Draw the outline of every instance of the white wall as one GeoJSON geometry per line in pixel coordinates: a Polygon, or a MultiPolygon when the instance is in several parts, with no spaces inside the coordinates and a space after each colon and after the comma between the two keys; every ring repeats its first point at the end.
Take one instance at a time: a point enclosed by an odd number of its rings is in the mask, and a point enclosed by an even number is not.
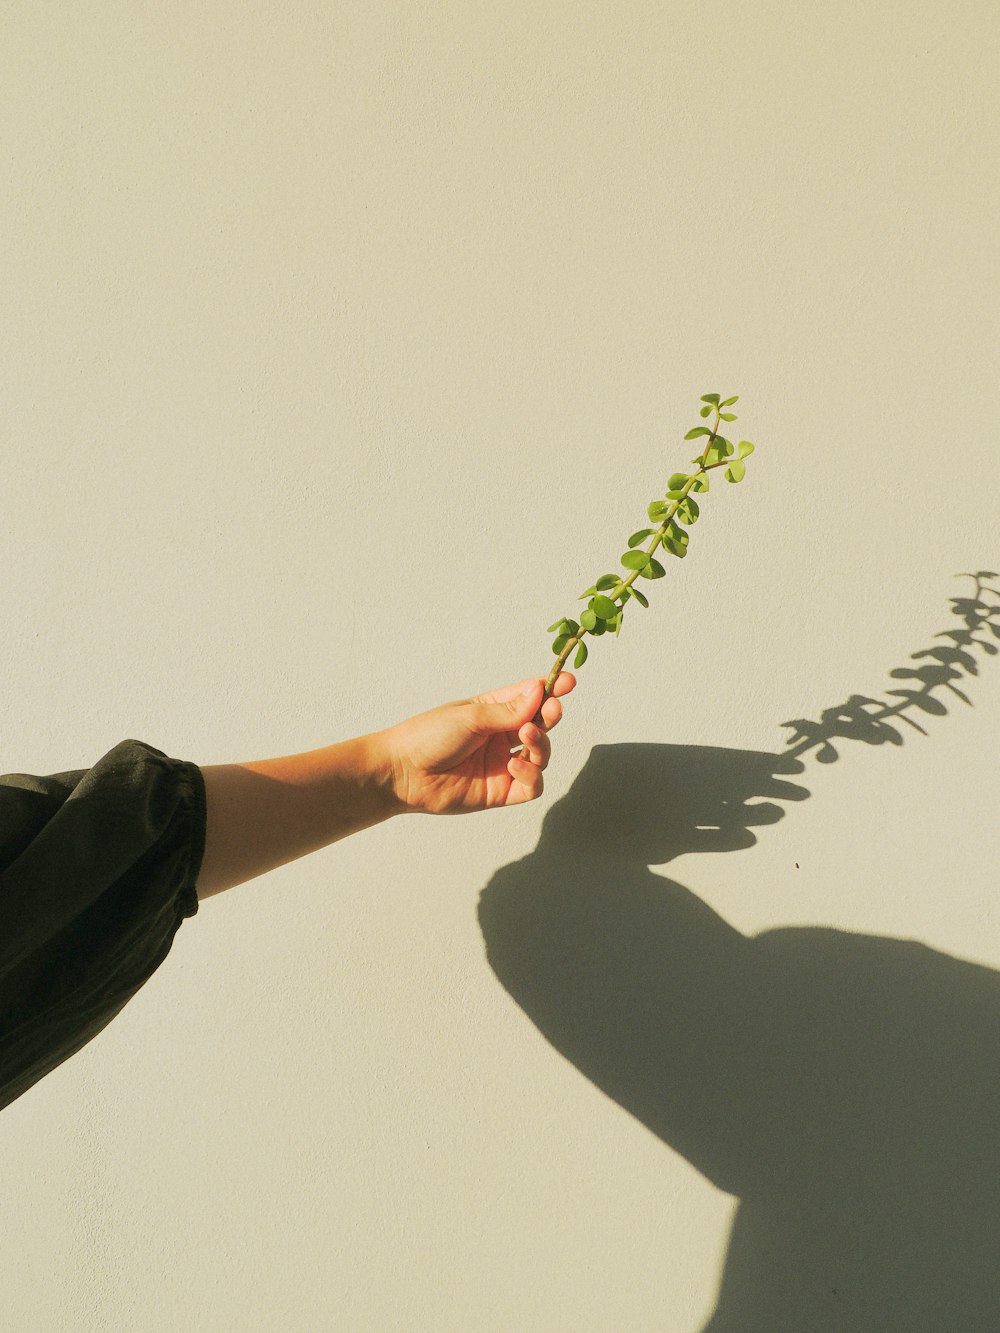
{"type": "MultiPolygon", "coordinates": [[[[393,821],[204,903],[157,974],[103,1034],[3,1113],[4,1327],[21,1330],[419,1330],[423,1333],[701,1330],[714,1308],[737,1201],[632,1113],[646,1063],[625,1004],[619,1071],[588,1023],[557,1052],[489,967],[476,904],[488,884],[573,910],[573,879],[650,887],[644,845],[691,791],[701,747],[776,752],[791,718],[813,719],[857,693],[890,702],[890,673],[952,626],[959,571],[997,568],[998,11],[993,4],[585,3],[131,3],[9,5],[0,23],[5,709],[2,771],[54,772],[89,765],[126,736],[205,765],[300,752],[549,667],[548,626],[615,557],[689,447],[679,443],[704,392],[740,393],[738,434],[758,443],[743,487],[712,486],[690,548],[613,643],[596,643],[558,733],[543,799],[525,809],[454,820],[393,821]],[[611,828],[598,853],[583,821],[633,779],[643,791],[626,839],[611,828]],[[618,1087],[610,1096],[566,1054],[580,1044],[618,1087]],[[524,861],[557,808],[554,859],[524,861]],[[597,771],[595,807],[570,793],[576,779],[597,771]]],[[[893,1017],[877,1053],[798,953],[777,1091],[790,1123],[767,1140],[782,1186],[762,1184],[753,1146],[733,1148],[757,1189],[715,1330],[992,1328],[998,1205],[976,1195],[960,1229],[947,1210],[995,1169],[1000,1114],[991,1100],[948,1099],[982,1038],[982,1071],[995,1069],[989,1024],[957,964],[937,958],[944,1029],[929,1033],[924,992],[877,939],[864,975],[893,1017]],[[890,1181],[857,1183],[857,1216],[810,1185],[874,1161],[865,1100],[876,1132],[908,1144],[890,1181]],[[836,1142],[814,1121],[815,1083],[845,1068],[850,1131],[836,1142]],[[923,1133],[905,1124],[904,1087],[940,1090],[923,1133]],[[938,1136],[973,1153],[922,1153],[938,1136]]],[[[897,745],[840,741],[835,764],[803,758],[807,791],[747,849],[654,865],[741,932],[805,924],[906,940],[985,965],[984,996],[1000,971],[996,758],[1000,728],[1000,662],[973,648],[981,672],[897,745]]],[[[706,1018],[656,1007],[654,957],[601,981],[638,985],[646,1030],[689,1040],[706,1018]]],[[[579,1014],[543,963],[533,980],[555,1025],[579,1014]]],[[[536,957],[514,914],[505,918],[507,968],[536,957]]],[[[765,1073],[753,1046],[741,1048],[741,1089],[761,1090],[765,1073]]],[[[720,1005],[743,995],[716,964],[720,1005]]],[[[614,930],[641,922],[625,894],[614,930]]],[[[764,1123],[737,1098],[733,1123],[764,1123]]]]}

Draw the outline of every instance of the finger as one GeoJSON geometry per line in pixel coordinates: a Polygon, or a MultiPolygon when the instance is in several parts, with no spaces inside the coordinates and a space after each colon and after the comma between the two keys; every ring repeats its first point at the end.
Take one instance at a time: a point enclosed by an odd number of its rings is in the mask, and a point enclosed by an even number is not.
{"type": "Polygon", "coordinates": [[[575,676],[571,673],[566,671],[561,671],[555,682],[550,696],[562,696],[574,689],[577,683],[575,676]]]}
{"type": "Polygon", "coordinates": [[[498,703],[509,702],[520,697],[530,687],[544,683],[541,677],[529,677],[513,684],[507,685],[491,691],[474,696],[469,702],[492,703],[498,703]]]}
{"type": "MultiPolygon", "coordinates": [[[[496,703],[509,701],[522,695],[528,687],[545,683],[542,677],[534,676],[472,697],[468,702],[496,703]]],[[[563,671],[558,676],[549,697],[565,695],[576,687],[576,678],[572,673],[563,671]]]]}
{"type": "Polygon", "coordinates": [[[512,756],[508,763],[508,771],[514,782],[507,799],[507,804],[516,804],[536,799],[543,791],[543,777],[539,768],[517,756],[512,756]]]}
{"type": "Polygon", "coordinates": [[[550,696],[543,703],[540,711],[542,722],[546,730],[550,730],[560,721],[562,714],[562,705],[560,701],[550,696]]]}
{"type": "Polygon", "coordinates": [[[542,769],[546,767],[551,754],[551,743],[547,735],[538,727],[532,723],[526,723],[520,728],[519,735],[523,747],[519,754],[533,764],[542,769]]]}
{"type": "MultiPolygon", "coordinates": [[[[544,701],[540,711],[540,719],[537,714],[533,722],[524,725],[518,732],[518,740],[525,744],[525,727],[531,726],[540,731],[543,738],[562,718],[562,703],[557,699],[550,697],[544,701]],[[541,729],[537,725],[539,719],[541,723],[541,729]]],[[[541,766],[545,766],[551,753],[551,743],[547,742],[544,752],[544,761],[541,766]]],[[[532,761],[537,762],[537,753],[530,754],[532,761]]],[[[570,688],[576,683],[574,679],[570,688]]]]}

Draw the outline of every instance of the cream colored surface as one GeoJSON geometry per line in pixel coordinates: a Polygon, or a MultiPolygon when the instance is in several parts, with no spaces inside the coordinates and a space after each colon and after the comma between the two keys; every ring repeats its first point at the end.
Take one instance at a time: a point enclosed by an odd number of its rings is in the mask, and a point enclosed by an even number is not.
{"type": "MultiPolygon", "coordinates": [[[[496,871],[528,853],[595,746],[648,743],[778,750],[785,722],[893,686],[887,674],[949,627],[959,571],[998,568],[998,9],[991,3],[512,3],[50,3],[8,5],[0,21],[4,683],[3,771],[52,772],[89,765],[125,736],[206,765],[307,749],[548,667],[547,627],[616,556],[688,446],[678,443],[704,391],[740,393],[738,432],[759,445],[743,487],[712,486],[686,560],[578,673],[540,803],[458,820],[395,820],[203,904],[160,970],[105,1033],[3,1113],[4,1326],[18,1331],[333,1330],[344,1333],[696,1333],[713,1311],[735,1203],[554,1050],[501,986],[486,961],[476,899],[496,871]]],[[[805,763],[809,797],[740,853],[682,857],[667,872],[743,932],[799,923],[911,939],[1000,970],[997,793],[1000,663],[979,653],[980,675],[899,747],[843,742],[837,764],[805,763]]],[[[751,1310],[715,1328],[756,1333],[751,1310]]],[[[811,1328],[844,1328],[819,1304],[811,1328]]]]}

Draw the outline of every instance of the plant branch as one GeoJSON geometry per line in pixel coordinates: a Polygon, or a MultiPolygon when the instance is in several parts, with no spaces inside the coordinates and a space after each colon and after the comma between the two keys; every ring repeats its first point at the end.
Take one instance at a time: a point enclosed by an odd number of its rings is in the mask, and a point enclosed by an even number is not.
{"type": "MultiPolygon", "coordinates": [[[[676,495],[671,506],[665,514],[659,528],[653,534],[649,545],[645,550],[647,555],[652,556],[661,544],[681,505],[699,478],[710,470],[729,464],[729,458],[723,458],[713,463],[707,463],[708,454],[718,437],[718,430],[721,420],[721,407],[715,405],[715,419],[705,446],[698,460],[698,467],[676,495]]],[[[564,665],[575,648],[590,631],[581,626],[578,632],[570,637],[558,654],[545,682],[543,700],[549,696],[564,665]]],[[[636,568],[627,578],[621,579],[607,594],[613,602],[629,589],[641,572],[636,568]]],[[[540,711],[535,720],[540,726],[541,718],[540,711]]]]}

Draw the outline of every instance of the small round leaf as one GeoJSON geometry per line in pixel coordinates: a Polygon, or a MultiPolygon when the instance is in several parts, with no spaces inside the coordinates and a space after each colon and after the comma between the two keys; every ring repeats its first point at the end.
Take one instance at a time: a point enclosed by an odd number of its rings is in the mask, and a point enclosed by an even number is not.
{"type": "Polygon", "coordinates": [[[706,466],[718,465],[726,455],[725,448],[726,442],[720,437],[715,440],[705,453],[705,462],[706,466]]]}
{"type": "Polygon", "coordinates": [[[653,530],[649,528],[645,528],[634,533],[628,538],[628,547],[632,548],[638,545],[645,539],[653,534],[653,530]]]}

